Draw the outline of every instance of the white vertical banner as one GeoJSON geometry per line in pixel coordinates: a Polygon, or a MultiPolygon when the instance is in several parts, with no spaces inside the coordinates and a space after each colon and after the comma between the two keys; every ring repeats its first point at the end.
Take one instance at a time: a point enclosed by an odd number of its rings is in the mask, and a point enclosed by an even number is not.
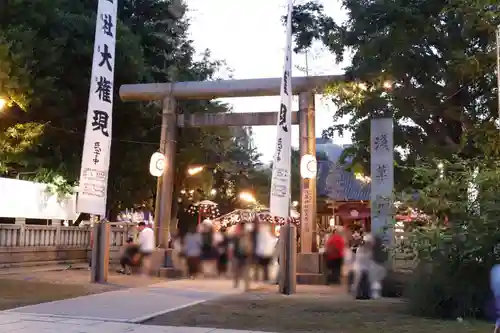
{"type": "Polygon", "coordinates": [[[77,207],[78,212],[105,216],[106,210],[107,189],[112,133],[112,116],[116,33],[117,11],[117,0],[99,0],[97,12],[95,39],[86,125],[78,194],[77,207]]]}
{"type": "Polygon", "coordinates": [[[274,159],[273,163],[271,187],[270,200],[270,214],[277,217],[288,218],[290,214],[291,160],[291,115],[292,93],[291,77],[292,73],[292,17],[293,1],[288,0],[288,9],[286,29],[286,42],[284,68],[282,77],[280,93],[281,101],[277,122],[277,134],[274,159]]]}
{"type": "Polygon", "coordinates": [[[386,243],[392,243],[393,225],[393,197],[394,175],[394,155],[393,132],[393,118],[379,118],[371,120],[371,127],[370,131],[371,135],[370,151],[371,161],[371,226],[372,234],[377,234],[383,236],[386,243]]]}

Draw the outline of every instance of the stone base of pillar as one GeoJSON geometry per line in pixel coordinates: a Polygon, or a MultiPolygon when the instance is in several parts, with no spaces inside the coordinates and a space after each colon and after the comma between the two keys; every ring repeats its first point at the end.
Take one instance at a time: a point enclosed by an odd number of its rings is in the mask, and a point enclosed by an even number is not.
{"type": "Polygon", "coordinates": [[[319,274],[321,270],[320,269],[321,265],[320,263],[321,257],[319,253],[299,253],[297,256],[297,273],[315,274],[319,274]]]}

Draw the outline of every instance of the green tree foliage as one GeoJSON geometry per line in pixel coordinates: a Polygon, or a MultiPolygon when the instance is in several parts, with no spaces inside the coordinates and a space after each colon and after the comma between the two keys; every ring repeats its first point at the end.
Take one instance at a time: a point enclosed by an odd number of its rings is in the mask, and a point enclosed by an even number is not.
{"type": "MultiPolygon", "coordinates": [[[[498,155],[499,137],[494,121],[498,116],[496,97],[495,58],[495,29],[500,20],[497,2],[485,0],[458,0],[454,1],[436,0],[410,0],[378,1],[343,0],[342,4],[348,14],[347,20],[341,24],[323,13],[323,7],[314,1],[295,7],[293,24],[298,50],[308,48],[315,39],[321,41],[338,62],[343,60],[347,51],[352,57],[352,63],[344,69],[348,82],[333,83],[329,92],[337,107],[334,120],[347,116],[351,118],[347,124],[334,126],[325,131],[325,135],[332,136],[334,132],[352,131],[353,148],[345,152],[355,157],[352,162],[366,165],[369,160],[369,121],[371,117],[392,116],[395,121],[395,145],[404,149],[405,157],[396,152],[396,164],[401,165],[414,165],[421,159],[446,158],[460,152],[464,158],[481,154],[498,155]]],[[[409,176],[395,178],[399,181],[409,176]]]]}
{"type": "MultiPolygon", "coordinates": [[[[186,199],[190,202],[194,202],[206,199],[212,200],[218,203],[221,213],[226,213],[236,208],[241,208],[245,206],[238,198],[238,193],[245,191],[252,193],[256,196],[256,200],[267,205],[265,194],[269,192],[269,182],[270,178],[258,159],[260,156],[253,146],[250,129],[234,128],[228,130],[226,138],[222,137],[212,138],[206,142],[206,144],[222,146],[214,150],[219,154],[211,154],[211,156],[201,155],[196,160],[191,149],[189,155],[193,158],[184,167],[180,167],[178,172],[181,198],[186,199]],[[203,171],[190,177],[186,172],[188,166],[204,165],[203,171]],[[211,164],[202,163],[210,161],[210,157],[214,159],[211,164]]],[[[219,134],[223,133],[219,129],[219,134]]]]}
{"type": "MultiPolygon", "coordinates": [[[[14,103],[0,115],[0,163],[6,174],[39,171],[44,174],[61,175],[71,182],[78,180],[88,99],[97,5],[95,0],[72,1],[66,0],[43,1],[29,0],[4,0],[0,5],[0,93],[14,103]],[[19,107],[26,112],[12,112],[19,107]]],[[[113,135],[108,196],[111,218],[118,209],[138,204],[152,205],[156,188],[155,179],[149,175],[147,166],[152,153],[157,151],[160,136],[161,106],[158,102],[144,103],[125,103],[120,101],[118,90],[121,84],[143,82],[165,82],[214,79],[218,68],[224,64],[211,59],[208,52],[198,61],[187,32],[188,21],[184,14],[186,8],[176,0],[122,0],[119,5],[115,67],[113,135]]],[[[247,168],[252,168],[257,158],[254,151],[237,144],[231,129],[225,128],[179,129],[176,159],[178,194],[185,179],[187,167],[193,163],[229,169],[224,163],[234,166],[239,159],[248,160],[247,168]]],[[[179,101],[178,112],[227,112],[229,108],[225,105],[206,101],[179,101]]]]}
{"type": "Polygon", "coordinates": [[[416,255],[418,264],[412,276],[408,292],[409,304],[412,311],[417,314],[426,316],[452,318],[461,317],[480,317],[485,315],[485,308],[491,299],[489,288],[489,272],[493,264],[497,264],[500,257],[499,245],[500,241],[500,164],[486,164],[478,161],[473,163],[454,157],[452,162],[445,164],[445,171],[443,179],[434,165],[422,166],[415,172],[415,183],[422,188],[418,196],[413,195],[405,200],[407,205],[419,209],[428,216],[430,223],[413,231],[403,245],[406,250],[416,255]]]}

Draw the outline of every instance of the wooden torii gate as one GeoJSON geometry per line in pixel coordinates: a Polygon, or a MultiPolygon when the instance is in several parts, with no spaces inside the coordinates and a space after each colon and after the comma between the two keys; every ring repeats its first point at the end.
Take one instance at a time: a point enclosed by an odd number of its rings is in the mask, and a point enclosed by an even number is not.
{"type": "MultiPolygon", "coordinates": [[[[165,248],[167,244],[172,208],[175,154],[176,150],[176,127],[233,126],[253,126],[276,125],[278,112],[271,112],[198,114],[176,114],[176,100],[194,100],[236,97],[278,96],[280,91],[281,78],[267,78],[261,79],[206,81],[121,85],[119,94],[123,101],[162,101],[162,117],[160,150],[166,157],[166,163],[163,176],[159,178],[157,192],[157,204],[155,218],[158,229],[157,241],[159,246],[165,248]]],[[[292,112],[292,124],[299,124],[300,148],[301,157],[307,154],[316,155],[315,128],[315,94],[320,92],[325,85],[331,82],[343,80],[344,76],[322,76],[292,77],[293,95],[299,95],[299,112],[292,112]]],[[[315,227],[316,209],[316,179],[301,179],[301,195],[300,199],[301,211],[301,253],[312,253],[312,239],[315,227]]]]}

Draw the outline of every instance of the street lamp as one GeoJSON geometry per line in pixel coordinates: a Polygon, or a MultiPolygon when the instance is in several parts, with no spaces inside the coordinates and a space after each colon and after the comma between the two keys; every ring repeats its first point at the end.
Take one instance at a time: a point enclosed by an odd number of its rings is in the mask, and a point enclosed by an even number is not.
{"type": "Polygon", "coordinates": [[[240,192],[238,196],[240,200],[250,203],[255,203],[256,201],[256,199],[253,194],[252,194],[248,192],[240,192]]]}
{"type": "Polygon", "coordinates": [[[444,178],[444,165],[441,161],[437,166],[438,167],[439,175],[440,178],[444,178]]]}
{"type": "Polygon", "coordinates": [[[3,98],[0,97],[0,111],[2,111],[7,105],[7,100],[3,98]]]}
{"type": "Polygon", "coordinates": [[[187,173],[191,176],[195,175],[199,173],[204,170],[204,167],[202,166],[198,166],[194,167],[191,167],[187,169],[187,173]]]}

